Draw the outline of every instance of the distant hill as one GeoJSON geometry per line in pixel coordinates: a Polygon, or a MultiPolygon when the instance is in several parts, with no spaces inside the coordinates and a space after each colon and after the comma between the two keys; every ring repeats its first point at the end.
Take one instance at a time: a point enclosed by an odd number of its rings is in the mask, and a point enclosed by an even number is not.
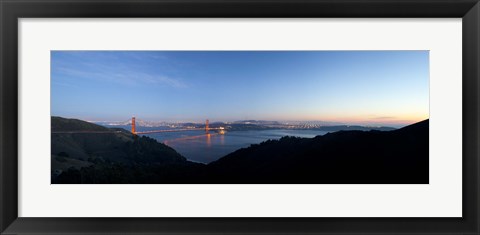
{"type": "Polygon", "coordinates": [[[52,117],[51,151],[52,167],[52,183],[222,183],[229,184],[233,183],[252,184],[263,183],[276,184],[293,183],[298,184],[307,183],[342,184],[387,183],[428,183],[429,144],[429,128],[427,120],[394,131],[340,131],[313,138],[284,137],[279,140],[270,140],[238,150],[207,165],[189,161],[170,147],[148,137],[136,136],[123,129],[108,128],[76,119],[67,119],[59,117],[52,117]]]}
{"type": "Polygon", "coordinates": [[[379,126],[379,127],[368,126],[350,125],[337,125],[333,126],[322,126],[316,129],[326,131],[334,132],[332,131],[347,131],[351,130],[368,131],[372,130],[383,131],[389,131],[396,130],[396,128],[390,127],[379,126]]]}
{"type": "Polygon", "coordinates": [[[246,184],[257,183],[336,183],[340,184],[363,183],[429,183],[429,122],[426,120],[394,131],[341,131],[311,138],[284,137],[279,140],[271,140],[246,148],[238,150],[208,165],[209,182],[216,183],[242,183],[246,184]]]}
{"type": "MultiPolygon", "coordinates": [[[[371,126],[349,125],[337,124],[332,122],[316,121],[307,121],[303,122],[295,121],[291,121],[290,124],[294,126],[292,129],[303,129],[316,130],[327,131],[334,132],[332,131],[351,130],[358,130],[367,131],[371,130],[388,131],[394,130],[397,128],[382,126],[371,126]],[[318,126],[320,127],[312,128],[312,125],[318,126]],[[301,127],[303,126],[310,126],[307,128],[301,127]]],[[[250,125],[252,130],[252,127],[263,128],[268,128],[272,129],[279,128],[283,128],[289,124],[283,124],[277,121],[253,120],[240,120],[232,123],[231,125],[250,125]]]]}
{"type": "Polygon", "coordinates": [[[235,121],[232,123],[237,124],[247,124],[264,125],[279,125],[281,124],[277,121],[273,121],[259,120],[238,120],[240,121],[235,121]]]}

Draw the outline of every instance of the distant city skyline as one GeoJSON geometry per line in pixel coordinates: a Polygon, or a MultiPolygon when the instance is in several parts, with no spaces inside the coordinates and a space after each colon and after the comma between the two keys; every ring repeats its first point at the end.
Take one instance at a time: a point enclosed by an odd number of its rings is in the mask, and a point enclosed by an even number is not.
{"type": "Polygon", "coordinates": [[[317,121],[361,125],[404,126],[429,118],[429,51],[424,51],[51,51],[51,115],[94,121],[124,121],[134,116],[146,121],[185,122],[221,121],[256,120],[289,121],[317,121]]]}

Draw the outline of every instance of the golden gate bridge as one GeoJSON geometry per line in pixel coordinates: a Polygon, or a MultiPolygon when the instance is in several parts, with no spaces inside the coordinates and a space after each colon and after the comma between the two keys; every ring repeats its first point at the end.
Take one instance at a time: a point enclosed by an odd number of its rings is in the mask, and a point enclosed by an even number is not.
{"type": "Polygon", "coordinates": [[[224,127],[217,127],[215,128],[209,127],[209,120],[207,119],[205,123],[205,127],[203,128],[196,127],[192,128],[188,128],[168,129],[155,130],[141,131],[137,131],[136,128],[136,118],[132,117],[130,125],[131,125],[131,133],[136,135],[143,134],[150,134],[159,133],[172,132],[193,131],[205,131],[206,134],[209,134],[209,131],[214,130],[218,130],[220,134],[224,134],[224,127]]]}
{"type": "MultiPolygon", "coordinates": [[[[172,132],[193,131],[205,131],[205,134],[209,136],[210,135],[209,131],[218,130],[218,134],[225,134],[225,127],[219,127],[213,128],[209,126],[209,119],[206,120],[204,128],[197,127],[187,128],[165,129],[156,130],[140,131],[136,131],[136,118],[132,116],[131,120],[127,120],[120,125],[131,125],[131,133],[135,135],[144,135],[158,133],[172,132]]],[[[82,134],[82,133],[86,134],[93,133],[98,134],[119,133],[122,131],[115,131],[111,130],[105,131],[78,130],[58,131],[54,131],[52,130],[51,134],[82,134]]]]}

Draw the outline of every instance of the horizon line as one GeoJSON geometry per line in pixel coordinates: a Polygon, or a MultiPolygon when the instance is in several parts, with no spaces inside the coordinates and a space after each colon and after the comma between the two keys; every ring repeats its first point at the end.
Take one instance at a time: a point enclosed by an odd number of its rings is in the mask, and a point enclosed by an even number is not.
{"type": "MultiPolygon", "coordinates": [[[[150,120],[139,119],[142,121],[152,123],[193,123],[198,124],[205,123],[206,120],[209,120],[210,124],[215,123],[229,123],[251,121],[274,122],[286,123],[291,122],[305,123],[312,122],[318,122],[329,123],[332,125],[348,125],[371,126],[381,126],[388,127],[389,125],[394,126],[406,126],[426,120],[429,120],[429,117],[416,120],[394,120],[391,122],[385,121],[385,122],[368,119],[356,121],[346,121],[338,120],[340,121],[322,120],[317,119],[313,120],[285,120],[263,119],[238,119],[230,121],[227,121],[219,119],[213,119],[209,118],[201,120],[150,120]]],[[[75,117],[68,117],[56,115],[51,115],[51,117],[57,117],[71,119],[76,119],[92,123],[106,123],[104,122],[119,123],[129,121],[132,119],[130,118],[122,121],[118,120],[106,120],[90,119],[86,119],[75,117]]],[[[134,117],[138,120],[137,116],[132,116],[134,117]]]]}

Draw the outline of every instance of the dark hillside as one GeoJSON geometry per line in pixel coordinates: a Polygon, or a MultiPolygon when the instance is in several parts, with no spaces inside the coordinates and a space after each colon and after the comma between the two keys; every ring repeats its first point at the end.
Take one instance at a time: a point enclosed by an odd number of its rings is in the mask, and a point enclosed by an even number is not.
{"type": "Polygon", "coordinates": [[[76,119],[71,119],[59,117],[51,117],[51,128],[52,132],[74,131],[109,131],[109,129],[105,127],[84,121],[76,119]]]}
{"type": "Polygon", "coordinates": [[[217,183],[334,183],[344,184],[367,183],[429,183],[429,170],[428,166],[429,158],[429,129],[428,120],[420,122],[394,131],[341,131],[311,138],[305,138],[285,137],[279,140],[269,141],[243,149],[237,151],[209,164],[210,181],[217,183]]]}
{"type": "Polygon", "coordinates": [[[68,119],[57,117],[52,117],[51,151],[52,169],[52,182],[57,183],[141,183],[166,182],[174,182],[182,180],[194,173],[198,172],[197,168],[205,165],[190,162],[170,147],[148,137],[138,137],[129,132],[122,129],[113,129],[107,128],[76,119],[68,119]]]}

